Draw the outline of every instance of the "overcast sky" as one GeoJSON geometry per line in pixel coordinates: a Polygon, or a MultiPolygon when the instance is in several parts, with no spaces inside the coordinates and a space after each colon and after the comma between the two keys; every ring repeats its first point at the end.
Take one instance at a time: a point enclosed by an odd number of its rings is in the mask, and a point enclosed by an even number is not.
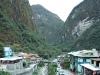
{"type": "Polygon", "coordinates": [[[41,5],[47,9],[47,10],[51,11],[51,12],[56,14],[64,21],[65,21],[72,10],[73,8],[81,2],[84,0],[29,0],[30,5],[40,4],[41,5]]]}

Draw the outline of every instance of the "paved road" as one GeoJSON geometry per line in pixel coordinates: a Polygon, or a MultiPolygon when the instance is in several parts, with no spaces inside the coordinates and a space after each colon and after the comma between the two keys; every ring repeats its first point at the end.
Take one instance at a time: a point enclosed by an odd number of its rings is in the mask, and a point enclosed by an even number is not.
{"type": "MultiPolygon", "coordinates": [[[[65,75],[75,75],[70,72],[70,71],[62,69],[60,70],[63,70],[65,75]]],[[[58,71],[56,75],[60,75],[58,73],[58,71]]]]}
{"type": "Polygon", "coordinates": [[[66,75],[75,75],[73,74],[69,71],[68,70],[64,70],[65,74],[66,75]]]}

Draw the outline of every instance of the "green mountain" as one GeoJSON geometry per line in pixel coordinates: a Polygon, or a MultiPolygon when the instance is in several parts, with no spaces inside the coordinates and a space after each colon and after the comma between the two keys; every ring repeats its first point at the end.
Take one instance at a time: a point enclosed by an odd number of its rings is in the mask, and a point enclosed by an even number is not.
{"type": "Polygon", "coordinates": [[[100,26],[100,0],[84,0],[84,1],[77,5],[72,11],[64,24],[64,26],[63,26],[61,31],[60,32],[55,44],[55,45],[59,44],[59,46],[58,47],[62,49],[64,51],[78,50],[83,49],[90,49],[95,48],[99,50],[100,50],[100,46],[98,45],[100,45],[99,40],[100,42],[100,28],[99,30],[100,26]]]}
{"type": "Polygon", "coordinates": [[[13,50],[13,51],[17,52],[21,51],[31,53],[37,53],[41,56],[45,58],[49,58],[55,56],[60,53],[56,48],[48,44],[47,43],[45,40],[40,34],[36,26],[34,19],[33,12],[30,5],[29,4],[28,0],[0,0],[0,45],[5,46],[10,46],[13,50]]]}
{"type": "Polygon", "coordinates": [[[56,37],[59,31],[62,27],[62,26],[64,23],[57,15],[51,12],[42,6],[40,5],[32,5],[32,8],[34,12],[34,18],[37,25],[39,29],[39,31],[46,40],[48,43],[52,43],[56,37]]]}

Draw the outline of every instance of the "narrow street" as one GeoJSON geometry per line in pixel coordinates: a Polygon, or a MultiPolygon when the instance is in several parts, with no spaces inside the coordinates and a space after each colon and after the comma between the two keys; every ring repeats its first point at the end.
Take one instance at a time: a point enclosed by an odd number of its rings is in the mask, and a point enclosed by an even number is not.
{"type": "Polygon", "coordinates": [[[73,74],[69,71],[68,70],[64,70],[65,74],[66,75],[75,75],[73,74]]]}
{"type": "MultiPolygon", "coordinates": [[[[62,69],[60,69],[64,71],[64,75],[75,75],[70,72],[70,71],[62,69]]],[[[58,71],[56,75],[60,75],[58,73],[58,71]]]]}
{"type": "Polygon", "coordinates": [[[57,73],[56,75],[59,75],[59,71],[62,70],[64,74],[65,75],[75,75],[68,70],[64,69],[62,69],[62,66],[60,66],[60,63],[56,61],[58,66],[59,67],[60,67],[60,68],[57,73]]]}

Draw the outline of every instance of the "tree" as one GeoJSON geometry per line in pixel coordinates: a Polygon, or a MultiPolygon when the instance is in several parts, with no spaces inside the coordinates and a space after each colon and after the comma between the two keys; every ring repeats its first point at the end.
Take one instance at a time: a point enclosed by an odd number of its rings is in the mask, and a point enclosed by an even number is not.
{"type": "Polygon", "coordinates": [[[0,43],[0,58],[4,57],[4,47],[3,49],[4,45],[1,41],[0,43]]]}
{"type": "Polygon", "coordinates": [[[21,47],[20,44],[14,43],[16,44],[14,44],[10,47],[16,52],[20,51],[21,47]]]}

